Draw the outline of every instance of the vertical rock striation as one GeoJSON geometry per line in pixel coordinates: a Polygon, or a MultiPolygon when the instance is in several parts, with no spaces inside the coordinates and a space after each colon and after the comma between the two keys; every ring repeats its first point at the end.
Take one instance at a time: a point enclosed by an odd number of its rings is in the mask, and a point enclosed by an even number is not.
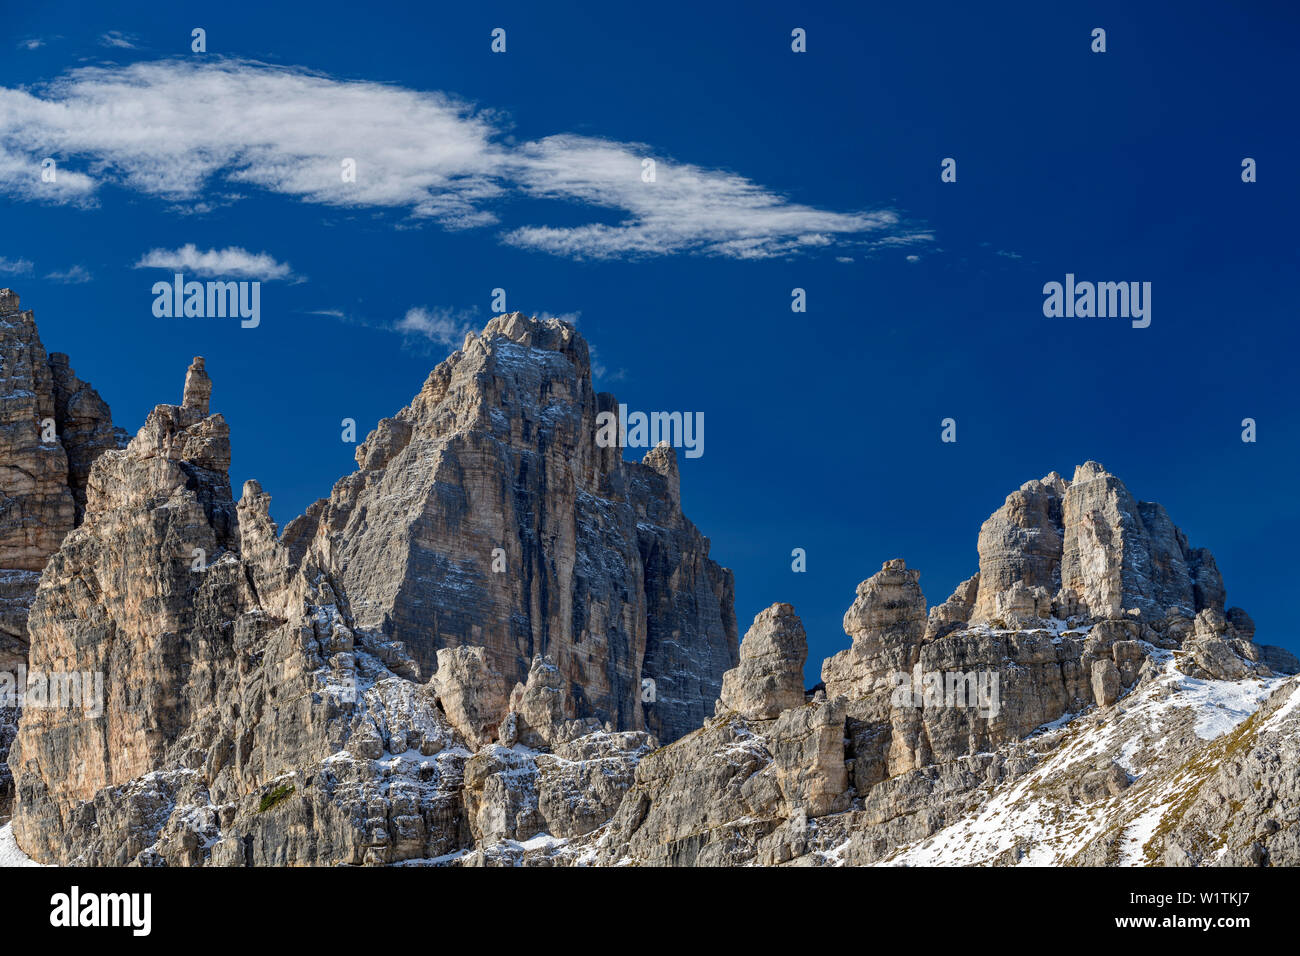
{"type": "Polygon", "coordinates": [[[1082,613],[1101,618],[1131,614],[1150,622],[1175,614],[1191,619],[1206,607],[1223,612],[1224,587],[1212,555],[1205,549],[1193,548],[1160,504],[1136,501],[1122,482],[1098,463],[1090,461],[1078,466],[1070,482],[1055,473],[1022,486],[986,521],[980,531],[978,593],[968,620],[1009,624],[1082,613]]]}
{"type": "Polygon", "coordinates": [[[777,603],[762,612],[756,618],[741,644],[739,666],[724,673],[717,712],[735,711],[748,719],[775,719],[783,712],[804,702],[803,667],[807,654],[806,636],[801,622],[790,605],[777,603]]]}
{"type": "Polygon", "coordinates": [[[469,645],[486,648],[486,666],[512,683],[525,681],[534,656],[549,656],[566,680],[577,713],[625,729],[647,729],[667,741],[699,726],[719,694],[722,674],[738,660],[732,574],[708,558],[709,542],[681,512],[677,461],[672,448],[653,448],[641,463],[623,461],[620,449],[596,445],[597,413],[617,409],[615,398],[592,390],[588,345],[570,325],[556,320],[534,321],[517,314],[496,317],[432,372],[414,401],[392,418],[383,420],[356,452],[358,471],[338,482],[330,495],[285,531],[296,540],[309,538],[348,595],[359,624],[401,647],[425,679],[437,670],[439,650],[469,645]]]}
{"type": "MultiPolygon", "coordinates": [[[[0,672],[16,675],[27,659],[27,619],[41,570],[69,531],[81,521],[85,506],[86,484],[92,463],[106,450],[119,447],[125,436],[112,426],[110,410],[95,390],[78,378],[63,353],[45,353],[31,310],[21,310],[19,296],[10,289],[0,289],[0,672]]],[[[17,709],[0,704],[0,818],[7,816],[13,788],[6,761],[17,721],[17,709]]]]}
{"type": "Polygon", "coordinates": [[[18,784],[13,833],[26,851],[44,862],[169,865],[380,862],[455,851],[466,836],[459,794],[464,757],[430,687],[405,682],[381,661],[382,647],[352,629],[345,598],[310,554],[290,555],[268,514],[269,497],[251,480],[236,504],[229,484],[230,432],[221,414],[207,414],[208,388],[193,388],[203,363],[196,359],[182,405],[159,405],[125,449],[106,452],[90,469],[85,522],[69,534],[42,574],[30,618],[32,668],[103,675],[103,696],[70,706],[25,709],[11,760],[18,784]],[[432,758],[424,765],[379,766],[382,757],[409,753],[432,758]]]}

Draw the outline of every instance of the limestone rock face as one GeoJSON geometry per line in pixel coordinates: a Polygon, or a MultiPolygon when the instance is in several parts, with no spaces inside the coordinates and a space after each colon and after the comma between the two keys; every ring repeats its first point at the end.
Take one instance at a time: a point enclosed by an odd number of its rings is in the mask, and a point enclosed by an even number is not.
{"type": "Polygon", "coordinates": [[[634,784],[636,767],[641,759],[655,748],[656,740],[643,732],[630,731],[616,734],[596,732],[556,746],[554,753],[536,755],[535,760],[538,770],[538,812],[544,820],[548,834],[561,839],[586,835],[605,825],[617,809],[626,793],[634,784]]]}
{"type": "Polygon", "coordinates": [[[776,779],[785,800],[786,812],[799,809],[810,819],[847,809],[849,803],[849,780],[846,763],[845,743],[846,701],[842,696],[791,708],[779,716],[770,732],[771,748],[776,779]]]}
{"type": "MultiPolygon", "coordinates": [[[[568,325],[503,316],[437,368],[412,406],[379,426],[357,451],[359,470],[279,534],[260,483],[248,480],[237,503],[229,484],[230,436],[202,360],[190,366],[180,405],[158,405],[126,447],[104,450],[87,470],[79,526],[71,451],[64,451],[70,526],[40,570],[22,652],[36,671],[87,676],[83,698],[25,709],[11,757],[17,787],[12,829],[20,848],[43,863],[100,865],[826,865],[1031,862],[1298,865],[1300,681],[1294,655],[1255,643],[1255,623],[1239,607],[1224,611],[1224,588],[1209,552],[1191,548],[1160,506],[1138,503],[1097,464],[1021,486],[980,530],[980,571],[928,614],[918,571],[895,559],[859,585],[843,622],[849,646],[822,663],[823,690],[804,694],[805,633],[792,606],[777,603],[758,614],[737,654],[730,575],[708,560],[708,542],[682,517],[676,455],[661,445],[636,464],[593,442],[595,415],[617,403],[590,390],[585,346],[568,325]]],[[[82,411],[63,418],[106,440],[84,386],[41,359],[82,411]]],[[[33,362],[31,346],[4,368],[33,362]]]]}
{"type": "Polygon", "coordinates": [[[804,702],[803,666],[807,656],[806,636],[801,622],[790,605],[777,603],[759,613],[740,645],[740,665],[724,674],[718,708],[719,713],[729,710],[751,719],[771,719],[804,702]]]}
{"type": "Polygon", "coordinates": [[[623,729],[647,729],[662,739],[673,739],[700,725],[720,691],[723,672],[738,663],[732,575],[708,558],[709,543],[681,513],[675,452],[666,446],[650,450],[643,464],[622,461],[621,449],[596,445],[597,414],[618,410],[615,398],[592,390],[588,346],[569,324],[500,315],[432,372],[412,404],[378,426],[357,450],[358,471],[340,481],[308,518],[312,527],[290,526],[294,540],[310,539],[350,600],[359,625],[403,646],[424,679],[435,673],[439,649],[465,645],[485,647],[487,664],[511,683],[525,681],[534,656],[548,655],[567,684],[576,714],[623,729]],[[644,680],[653,681],[654,693],[642,701],[644,680]]]}
{"type": "Polygon", "coordinates": [[[57,434],[68,456],[69,474],[68,482],[74,498],[75,522],[79,524],[84,515],[86,500],[86,487],[92,465],[105,451],[120,449],[128,443],[129,436],[124,430],[113,425],[109,406],[90,385],[80,380],[69,364],[68,356],[58,352],[48,355],[52,377],[57,434]]]}
{"type": "Polygon", "coordinates": [[[754,842],[770,833],[781,820],[783,796],[773,774],[761,772],[770,769],[773,760],[765,737],[739,718],[727,714],[707,721],[700,731],[642,758],[636,769],[634,786],[624,796],[599,844],[601,863],[614,864],[627,860],[652,865],[725,865],[747,858],[754,842]]]}
{"type": "Polygon", "coordinates": [[[910,672],[918,657],[927,619],[925,599],[919,584],[919,571],[908,569],[902,559],[885,562],[881,571],[858,586],[856,599],[844,616],[844,630],[852,639],[852,646],[828,659],[823,663],[822,676],[828,698],[843,695],[852,698],[862,697],[882,688],[893,689],[892,675],[899,672],[910,672]]]}
{"type": "MultiPolygon", "coordinates": [[[[918,572],[895,559],[862,584],[843,622],[852,645],[823,663],[824,697],[780,712],[743,707],[748,676],[751,696],[763,701],[764,671],[747,666],[747,635],[740,667],[727,674],[717,716],[697,732],[642,760],[634,784],[598,844],[598,861],[688,865],[873,863],[915,852],[922,863],[936,832],[952,832],[936,852],[967,853],[979,862],[1015,863],[1042,837],[1042,812],[1028,807],[1022,826],[997,797],[1026,775],[1034,775],[1036,799],[1069,817],[1068,808],[1100,804],[1126,822],[1151,809],[1154,797],[1204,738],[1195,705],[1180,701],[1180,673],[1208,681],[1245,680],[1266,688],[1290,657],[1253,644],[1254,625],[1240,608],[1222,613],[1223,588],[1208,552],[1190,549],[1159,506],[1135,504],[1100,467],[1083,466],[1073,486],[1055,475],[1023,486],[981,530],[981,571],[926,617],[918,572]],[[1092,728],[1060,749],[1096,756],[1049,758],[1069,729],[1054,729],[1066,721],[1092,728]],[[1140,753],[1171,774],[1133,782],[1132,755],[1140,753]],[[1157,743],[1143,714],[1166,709],[1157,743]],[[998,844],[1009,825],[1017,842],[998,844]],[[987,799],[990,817],[980,822],[978,809],[987,799]]],[[[1054,859],[1113,863],[1114,849],[1080,845],[1077,822],[1052,835],[1054,859]]],[[[1249,861],[1297,859],[1293,842],[1273,835],[1249,861]]],[[[1205,850],[1165,836],[1167,863],[1200,862],[1205,850]]],[[[1269,777],[1265,789],[1295,806],[1293,790],[1269,777]]],[[[1225,801],[1202,799],[1207,833],[1225,801]]],[[[1215,793],[1244,793],[1245,787],[1231,777],[1213,782],[1215,793]]]]}
{"type": "MultiPolygon", "coordinates": [[[[17,675],[27,660],[27,620],[41,570],[69,531],[81,521],[85,506],[86,484],[91,465],[104,451],[124,445],[124,435],[112,426],[110,410],[95,390],[77,377],[64,353],[45,353],[31,310],[21,310],[19,296],[10,289],[0,289],[0,672],[17,675]]],[[[12,795],[12,781],[6,761],[18,720],[18,710],[0,701],[0,820],[7,816],[12,795]]]]}
{"type": "MultiPolygon", "coordinates": [[[[1233,831],[1233,865],[1296,863],[1300,849],[1283,823],[1300,810],[1300,790],[1285,769],[1294,744],[1300,685],[1259,672],[1242,672],[1248,683],[1233,694],[1275,695],[1233,733],[1208,728],[1223,718],[1218,704],[1183,697],[1181,670],[1201,638],[1242,641],[1222,615],[1206,609],[1173,653],[1146,638],[1168,639],[1132,616],[1060,628],[994,629],[981,624],[923,643],[918,653],[918,673],[945,673],[980,666],[1002,673],[1000,712],[992,716],[944,699],[901,702],[887,684],[868,681],[848,688],[862,697],[830,697],[788,709],[775,719],[752,719],[722,708],[701,730],[641,759],[633,785],[591,851],[586,843],[570,851],[599,864],[697,865],[863,865],[883,862],[1012,864],[1032,858],[1097,865],[1122,861],[1190,865],[1213,862],[1226,826],[1233,831]],[[1164,820],[1148,842],[1107,843],[1133,832],[1135,822],[1152,813],[1164,820]],[[1249,806],[1245,820],[1229,808],[1249,806]]],[[[908,646],[915,636],[915,573],[892,561],[861,588],[846,621],[858,631],[853,640],[883,634],[885,647],[908,646]]],[[[1250,648],[1236,643],[1233,660],[1250,648]]]]}
{"type": "Polygon", "coordinates": [[[8,290],[0,290],[0,375],[4,376],[0,402],[0,491],[4,495],[0,521],[0,568],[40,571],[75,522],[75,499],[69,486],[68,454],[49,425],[56,424],[53,373],[35,327],[32,312],[18,310],[18,297],[8,290]]]}
{"type": "MultiPolygon", "coordinates": [[[[196,629],[226,627],[239,618],[245,585],[236,562],[221,559],[237,547],[235,513],[226,472],[230,458],[228,431],[223,420],[177,406],[158,406],[126,450],[107,452],[93,465],[88,486],[87,519],[51,558],[32,606],[30,667],[35,671],[102,674],[107,695],[100,718],[91,717],[83,707],[76,721],[63,709],[27,709],[11,762],[18,778],[20,805],[26,791],[28,813],[37,812],[36,794],[58,794],[39,809],[66,815],[100,790],[165,766],[166,746],[185,728],[191,705],[193,650],[204,638],[196,629]]],[[[15,830],[32,833],[28,814],[15,815],[15,830]]]]}
{"type": "Polygon", "coordinates": [[[527,682],[516,684],[509,698],[509,708],[501,734],[502,742],[508,746],[521,743],[531,748],[548,748],[600,729],[600,723],[593,717],[575,718],[575,703],[567,691],[567,681],[549,657],[538,656],[531,663],[527,682]]]}
{"type": "Polygon", "coordinates": [[[383,664],[384,644],[352,626],[345,599],[310,555],[293,565],[267,514],[268,496],[252,481],[238,505],[230,498],[228,430],[223,420],[196,407],[165,405],[157,407],[125,450],[106,452],[91,469],[85,522],[69,534],[46,568],[32,611],[31,667],[49,672],[99,674],[103,693],[62,706],[26,708],[11,760],[18,781],[13,833],[28,853],[46,862],[94,864],[243,865],[298,863],[372,863],[455,852],[469,839],[462,792],[466,751],[428,687],[406,681],[383,664]]]}
{"type": "Polygon", "coordinates": [[[561,840],[586,835],[607,823],[634,782],[637,763],[656,746],[654,740],[643,732],[608,733],[599,730],[557,746],[553,752],[537,753],[490,743],[466,763],[464,781],[466,806],[474,841],[483,847],[466,861],[471,864],[497,860],[500,843],[507,841],[524,841],[541,834],[561,840]]]}
{"type": "MultiPolygon", "coordinates": [[[[360,625],[349,594],[335,576],[335,540],[302,526],[281,538],[269,516],[269,497],[255,481],[246,482],[239,502],[231,500],[229,430],[220,414],[208,414],[210,382],[197,359],[188,376],[184,405],[159,405],[125,448],[104,453],[89,472],[86,517],[49,560],[32,606],[33,669],[102,676],[102,693],[70,706],[26,709],[11,759],[17,782],[13,834],[27,853],[44,862],[125,865],[381,864],[414,859],[459,859],[487,863],[510,859],[520,841],[546,831],[565,839],[581,837],[609,819],[656,739],[641,730],[616,730],[585,712],[592,698],[549,656],[536,654],[513,694],[484,646],[444,647],[434,680],[422,682],[414,651],[385,631],[360,625]]],[[[657,499],[662,473],[631,464],[616,473],[634,486],[627,524],[669,554],[648,546],[645,559],[673,573],[642,594],[674,596],[709,573],[704,539],[657,499]]],[[[694,604],[665,617],[679,626],[699,610],[694,604]]],[[[729,576],[714,567],[715,576],[730,612],[729,576]]],[[[321,522],[327,508],[318,506],[305,520],[321,522]]],[[[589,556],[576,555],[575,568],[587,569],[589,556]]],[[[668,470],[662,450],[655,465],[668,470]]]]}
{"type": "Polygon", "coordinates": [[[978,594],[980,578],[978,573],[957,586],[953,594],[942,604],[931,608],[928,615],[925,636],[927,642],[944,636],[954,630],[959,629],[970,621],[978,594]]]}
{"type": "Polygon", "coordinates": [[[1172,609],[1191,616],[1208,606],[1222,612],[1223,586],[1212,558],[1207,553],[1189,548],[1184,534],[1173,524],[1164,508],[1156,504],[1136,502],[1121,481],[1094,461],[1078,467],[1065,495],[1063,518],[1065,531],[1061,574],[1063,587],[1076,591],[1090,615],[1106,618],[1134,608],[1147,618],[1162,618],[1172,609]]]}
{"type": "Polygon", "coordinates": [[[1250,677],[1270,677],[1275,672],[1267,661],[1272,660],[1282,665],[1278,672],[1294,673],[1285,657],[1287,651],[1277,648],[1263,649],[1253,643],[1254,623],[1239,608],[1233,608],[1234,614],[1229,618],[1209,607],[1196,616],[1191,636],[1185,639],[1182,646],[1184,653],[1178,664],[1179,669],[1190,676],[1214,680],[1240,680],[1250,677]]]}
{"type": "Polygon", "coordinates": [[[1161,505],[1135,500],[1121,481],[1091,460],[1079,466],[1068,483],[1055,472],[1021,487],[982,527],[979,539],[980,568],[979,589],[970,621],[1020,625],[1051,617],[1066,618],[1082,613],[1098,618],[1116,617],[1131,611],[1152,622],[1174,613],[1190,618],[1207,607],[1223,612],[1224,587],[1212,555],[1206,549],[1192,548],[1161,505]]]}
{"type": "Polygon", "coordinates": [[[854,785],[861,793],[893,776],[933,764],[988,750],[1001,743],[1022,737],[1040,725],[1085,706],[1093,700],[1088,667],[1101,650],[1084,650],[1084,630],[1054,634],[1041,628],[997,630],[984,625],[961,625],[960,620],[975,603],[976,580],[969,581],[927,622],[918,571],[895,559],[858,587],[857,598],[843,620],[853,645],[824,661],[822,674],[828,698],[843,695],[847,700],[847,733],[851,741],[854,785]]]}
{"type": "MultiPolygon", "coordinates": [[[[32,609],[32,670],[100,676],[97,692],[56,707],[27,707],[10,761],[18,783],[13,832],[30,853],[50,863],[208,862],[197,847],[220,843],[221,830],[237,818],[240,800],[260,825],[284,818],[256,811],[295,792],[317,811],[313,851],[359,857],[358,847],[340,848],[353,814],[338,789],[347,787],[348,768],[336,763],[330,775],[311,773],[312,763],[343,750],[354,718],[358,737],[377,727],[392,738],[393,711],[416,703],[367,690],[369,706],[343,705],[359,691],[350,631],[341,623],[338,596],[316,568],[292,576],[266,511],[267,496],[251,481],[239,506],[230,498],[228,429],[223,419],[193,408],[165,404],[156,408],[126,449],[105,452],[90,469],[85,522],[68,535],[45,569],[32,609]],[[191,813],[212,821],[213,833],[198,835],[167,829],[191,813]],[[388,718],[375,721],[373,710],[388,707],[388,718]]],[[[280,830],[249,825],[240,848],[224,847],[214,857],[269,862],[295,851],[280,830]]],[[[439,720],[430,699],[412,725],[429,728],[439,720]]]]}
{"type": "Polygon", "coordinates": [[[1206,753],[1189,764],[1195,768],[1196,778],[1182,789],[1182,799],[1166,819],[1171,820],[1164,833],[1144,848],[1145,860],[1159,865],[1294,866],[1300,863],[1300,837],[1294,824],[1300,803],[1300,714],[1300,685],[1293,679],[1281,685],[1265,700],[1252,718],[1206,746],[1206,753]]]}
{"type": "Polygon", "coordinates": [[[195,356],[187,372],[184,385],[182,403],[183,407],[193,409],[206,416],[209,411],[209,406],[212,389],[212,382],[205,369],[205,359],[200,356],[195,356]]]}
{"type": "Polygon", "coordinates": [[[1119,671],[1112,659],[1102,658],[1093,662],[1091,676],[1094,695],[1098,706],[1111,706],[1118,698],[1121,687],[1119,671]]]}
{"type": "Polygon", "coordinates": [[[1066,482],[1053,471],[1040,481],[1030,481],[1008,497],[1004,505],[983,524],[979,537],[979,581],[973,616],[975,620],[1024,620],[1035,617],[1035,591],[1039,604],[1045,604],[1060,587],[1063,546],[1062,500],[1066,492],[1066,482]],[[1007,600],[1012,593],[1019,599],[1007,600]]]}
{"type": "Polygon", "coordinates": [[[1284,648],[1268,645],[1258,645],[1260,660],[1276,674],[1287,675],[1294,675],[1300,672],[1300,658],[1284,648]]]}

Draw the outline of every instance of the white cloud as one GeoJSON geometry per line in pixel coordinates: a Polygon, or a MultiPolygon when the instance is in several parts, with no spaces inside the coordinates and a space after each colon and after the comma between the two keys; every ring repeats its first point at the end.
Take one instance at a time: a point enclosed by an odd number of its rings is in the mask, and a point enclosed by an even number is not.
{"type": "Polygon", "coordinates": [[[18,47],[29,51],[35,50],[45,45],[45,42],[42,38],[34,37],[19,41],[18,47]]]}
{"type": "Polygon", "coordinates": [[[105,33],[99,38],[100,44],[107,47],[125,49],[136,49],[137,45],[137,38],[132,35],[126,34],[120,31],[113,30],[105,33]]]}
{"type": "Polygon", "coordinates": [[[79,264],[75,264],[66,270],[52,272],[44,276],[46,280],[64,284],[81,284],[91,281],[93,277],[87,269],[79,264]]]}
{"type": "Polygon", "coordinates": [[[278,262],[266,252],[252,253],[240,247],[230,247],[223,249],[200,250],[191,242],[175,250],[154,249],[143,255],[134,268],[153,268],[204,275],[266,280],[286,279],[292,276],[290,264],[278,262]]]}
{"type": "Polygon", "coordinates": [[[655,182],[642,181],[642,161],[655,156],[650,147],[615,143],[585,137],[555,136],[521,146],[511,160],[519,187],[534,197],[560,199],[623,211],[627,217],[615,225],[596,223],[572,227],[521,227],[506,234],[506,242],[582,259],[695,252],[741,258],[760,258],[795,253],[831,244],[835,235],[861,236],[879,232],[896,233],[901,223],[895,212],[843,213],[828,212],[792,202],[735,174],[672,162],[662,157],[655,159],[655,182]]]}
{"type": "Polygon", "coordinates": [[[679,163],[647,146],[559,134],[513,146],[503,117],[443,94],[375,82],[339,80],[317,72],[243,61],[170,59],[119,66],[83,67],[39,88],[0,88],[0,190],[23,198],[87,204],[109,183],[174,203],[205,203],[213,192],[262,190],[339,208],[391,209],[453,229],[494,226],[508,199],[520,196],[603,210],[600,220],[572,225],[572,210],[562,212],[566,225],[537,222],[507,228],[500,237],[514,246],[578,258],[609,258],[693,253],[745,259],[792,255],[834,245],[911,245],[930,239],[889,210],[833,212],[793,201],[732,172],[679,163]],[[58,189],[39,183],[39,159],[61,155],[58,189]],[[656,182],[642,182],[642,161],[656,159],[656,182]],[[355,160],[355,181],[343,181],[343,161],[355,160]]]}
{"type": "Polygon", "coordinates": [[[431,309],[424,307],[412,307],[393,327],[395,331],[422,337],[434,343],[445,346],[458,348],[463,344],[466,334],[476,329],[469,321],[467,313],[448,309],[431,309]]]}
{"type": "Polygon", "coordinates": [[[501,195],[504,188],[492,180],[500,151],[490,143],[493,128],[468,107],[439,94],[414,92],[377,83],[337,81],[314,73],[239,62],[193,63],[171,60],[116,67],[82,67],[36,92],[0,88],[0,161],[7,155],[11,163],[42,149],[80,157],[99,183],[113,182],[143,193],[173,201],[197,199],[213,178],[224,177],[223,185],[253,186],[329,206],[407,208],[413,215],[462,226],[494,221],[478,203],[501,195]],[[342,165],[345,158],[356,161],[356,182],[343,182],[342,165]]]}
{"type": "Polygon", "coordinates": [[[0,256],[0,274],[16,275],[20,276],[31,275],[33,271],[33,261],[21,258],[15,259],[10,259],[0,256]]]}

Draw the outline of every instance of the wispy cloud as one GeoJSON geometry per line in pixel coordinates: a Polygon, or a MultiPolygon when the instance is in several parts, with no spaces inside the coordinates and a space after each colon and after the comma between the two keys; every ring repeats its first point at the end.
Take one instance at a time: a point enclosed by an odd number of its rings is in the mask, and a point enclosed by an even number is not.
{"type": "Polygon", "coordinates": [[[628,217],[616,225],[596,223],[570,227],[528,226],[511,230],[505,237],[511,244],[578,258],[595,258],[697,252],[740,258],[762,258],[801,252],[832,244],[833,237],[891,232],[901,225],[898,215],[889,211],[846,214],[822,211],[790,201],[738,175],[665,160],[656,160],[654,182],[642,182],[642,161],[653,156],[652,148],[572,136],[555,136],[519,148],[515,168],[520,187],[533,196],[566,200],[627,212],[628,217]]]}
{"type": "Polygon", "coordinates": [[[23,258],[11,259],[0,256],[0,274],[23,276],[32,274],[34,266],[32,261],[23,258]]]}
{"type": "Polygon", "coordinates": [[[99,41],[101,45],[112,48],[129,49],[137,49],[138,37],[118,31],[114,30],[108,31],[100,36],[99,41]]]}
{"type": "Polygon", "coordinates": [[[175,250],[157,248],[148,252],[135,264],[135,268],[155,268],[201,275],[266,280],[289,279],[292,275],[291,265],[279,262],[266,252],[252,253],[240,247],[200,250],[191,242],[175,250]]]}
{"type": "MultiPolygon", "coordinates": [[[[400,319],[379,321],[353,310],[330,308],[307,310],[303,314],[327,318],[348,324],[400,334],[405,340],[408,348],[422,348],[434,355],[444,349],[460,349],[468,332],[479,333],[492,316],[474,308],[414,306],[406,311],[400,319]]],[[[553,313],[545,310],[523,313],[537,320],[555,319],[576,325],[580,317],[580,312],[553,313]]],[[[597,360],[595,347],[590,347],[593,377],[604,377],[609,381],[617,381],[626,375],[622,368],[612,374],[597,360]]]]}
{"type": "Polygon", "coordinates": [[[45,40],[38,37],[31,37],[19,41],[17,45],[20,49],[24,49],[29,51],[33,51],[45,45],[45,40]]]}
{"type": "Polygon", "coordinates": [[[410,308],[403,317],[392,326],[395,331],[408,335],[422,337],[432,343],[449,347],[459,347],[468,333],[476,330],[476,326],[470,319],[474,313],[448,309],[431,309],[423,306],[410,308]]]}
{"type": "Polygon", "coordinates": [[[78,263],[65,270],[51,272],[45,276],[45,280],[63,284],[82,284],[90,281],[94,278],[87,269],[78,263]]]}
{"type": "MultiPolygon", "coordinates": [[[[833,246],[913,245],[931,238],[890,209],[832,212],[795,201],[733,172],[679,162],[647,145],[562,134],[514,145],[502,116],[441,93],[375,82],[339,80],[320,73],[245,61],[172,59],[117,66],[84,67],[37,88],[0,88],[0,191],[26,199],[89,204],[108,182],[175,204],[209,202],[211,193],[251,187],[331,207],[385,209],[406,213],[406,224],[430,220],[450,229],[496,227],[509,199],[520,196],[602,211],[598,221],[574,224],[571,208],[562,212],[565,224],[532,221],[500,229],[499,239],[514,246],[575,258],[658,256],[685,253],[746,259],[802,254],[833,246]],[[57,185],[44,183],[33,172],[44,155],[63,155],[57,185]],[[655,160],[654,182],[643,181],[645,159],[655,160]]],[[[545,216],[545,204],[530,207],[529,218],[545,216]]]]}
{"type": "Polygon", "coordinates": [[[593,345],[589,345],[589,350],[591,369],[592,381],[607,384],[611,384],[623,380],[626,376],[626,369],[620,368],[611,372],[599,357],[597,348],[593,345]]]}

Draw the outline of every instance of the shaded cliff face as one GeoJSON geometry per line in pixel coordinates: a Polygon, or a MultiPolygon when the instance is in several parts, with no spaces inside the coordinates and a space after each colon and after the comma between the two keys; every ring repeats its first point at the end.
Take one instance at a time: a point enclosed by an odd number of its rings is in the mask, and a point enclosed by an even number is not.
{"type": "MultiPolygon", "coordinates": [[[[30,310],[21,310],[19,296],[10,289],[0,289],[0,672],[15,674],[27,660],[27,619],[41,570],[71,529],[82,520],[90,465],[106,450],[119,447],[124,437],[112,427],[110,410],[93,388],[79,380],[62,353],[46,354],[30,310]]],[[[5,761],[17,722],[17,709],[0,706],[0,818],[7,816],[12,784],[5,761]]]]}
{"type": "Polygon", "coordinates": [[[337,483],[332,494],[287,528],[285,538],[312,547],[346,592],[359,625],[401,645],[425,679],[436,670],[439,648],[484,646],[490,666],[512,683],[526,679],[534,655],[549,655],[567,680],[576,716],[590,716],[621,729],[647,729],[667,741],[698,727],[720,691],[722,673],[737,663],[732,574],[708,558],[709,543],[681,513],[675,451],[652,449],[643,463],[623,462],[620,449],[596,446],[596,414],[616,407],[615,399],[592,391],[588,346],[572,327],[556,320],[536,322],[517,314],[499,317],[433,371],[412,404],[381,424],[357,450],[358,471],[337,483]],[[644,679],[653,681],[653,695],[641,693],[644,679]]]}

